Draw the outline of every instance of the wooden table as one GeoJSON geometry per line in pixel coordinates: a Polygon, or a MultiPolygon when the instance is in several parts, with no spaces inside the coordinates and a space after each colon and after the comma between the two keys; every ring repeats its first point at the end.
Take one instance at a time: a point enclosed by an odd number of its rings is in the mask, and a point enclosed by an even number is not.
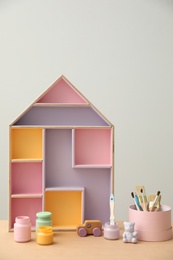
{"type": "Polygon", "coordinates": [[[106,240],[103,236],[101,237],[87,236],[89,237],[79,237],[75,231],[69,232],[58,232],[54,233],[54,244],[47,246],[42,246],[37,244],[35,238],[35,232],[32,232],[32,241],[25,243],[18,243],[14,241],[12,232],[8,232],[8,224],[7,220],[0,220],[0,260],[52,260],[56,259],[61,260],[91,260],[89,259],[98,260],[143,260],[173,260],[173,240],[162,242],[143,242],[139,240],[137,244],[127,243],[122,242],[122,234],[124,231],[122,221],[118,222],[120,229],[121,234],[120,239],[116,240],[106,240]]]}

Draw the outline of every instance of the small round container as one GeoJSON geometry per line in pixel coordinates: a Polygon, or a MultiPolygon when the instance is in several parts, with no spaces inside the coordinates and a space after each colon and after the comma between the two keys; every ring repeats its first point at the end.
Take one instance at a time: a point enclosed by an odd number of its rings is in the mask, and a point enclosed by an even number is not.
{"type": "Polygon", "coordinates": [[[138,240],[147,241],[164,241],[168,240],[172,238],[171,215],[171,207],[165,205],[161,205],[160,210],[161,211],[148,212],[150,211],[140,211],[136,210],[134,205],[129,206],[129,221],[131,222],[135,222],[135,229],[138,233],[138,240]]]}
{"type": "Polygon", "coordinates": [[[114,225],[110,225],[110,222],[106,222],[104,228],[104,238],[111,240],[115,240],[119,238],[120,233],[118,225],[115,223],[114,225]]]}
{"type": "Polygon", "coordinates": [[[42,211],[44,212],[40,212],[36,213],[36,218],[37,216],[36,223],[36,232],[37,232],[39,227],[42,226],[52,226],[52,221],[51,219],[52,213],[47,211],[42,211]]]}
{"type": "Polygon", "coordinates": [[[31,227],[30,218],[27,216],[18,216],[15,218],[14,229],[14,240],[17,242],[27,242],[31,240],[31,227]]]}
{"type": "Polygon", "coordinates": [[[36,240],[39,245],[51,245],[53,242],[53,236],[52,227],[50,226],[40,226],[39,228],[38,226],[38,231],[36,235],[36,240]]]}

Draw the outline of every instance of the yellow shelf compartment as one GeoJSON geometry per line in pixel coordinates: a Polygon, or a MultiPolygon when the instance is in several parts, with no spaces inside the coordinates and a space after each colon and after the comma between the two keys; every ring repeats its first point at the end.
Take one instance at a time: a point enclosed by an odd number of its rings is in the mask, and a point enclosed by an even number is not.
{"type": "Polygon", "coordinates": [[[83,223],[84,219],[84,187],[62,187],[58,188],[47,188],[45,191],[45,211],[53,212],[52,213],[52,219],[53,229],[56,230],[75,230],[78,225],[83,223]]]}
{"type": "Polygon", "coordinates": [[[43,156],[41,155],[43,154],[42,149],[43,144],[42,139],[42,129],[40,128],[11,128],[11,133],[10,131],[11,137],[10,141],[11,145],[11,160],[30,160],[28,159],[35,160],[41,160],[43,156]]]}

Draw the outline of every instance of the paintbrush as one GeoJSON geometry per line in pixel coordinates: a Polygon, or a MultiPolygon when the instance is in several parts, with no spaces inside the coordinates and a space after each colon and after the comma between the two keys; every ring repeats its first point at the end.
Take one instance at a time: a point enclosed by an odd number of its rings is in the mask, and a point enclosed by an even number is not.
{"type": "Polygon", "coordinates": [[[159,198],[161,192],[159,191],[158,191],[156,196],[155,197],[154,201],[152,202],[150,202],[149,211],[151,211],[149,212],[154,211],[155,208],[159,198]]]}
{"type": "Polygon", "coordinates": [[[139,190],[141,191],[142,197],[142,202],[140,203],[144,211],[147,211],[148,202],[147,201],[146,195],[144,193],[143,189],[139,190]]]}
{"type": "Polygon", "coordinates": [[[137,197],[136,193],[134,196],[134,192],[131,192],[131,195],[134,201],[136,208],[136,209],[140,211],[140,209],[141,211],[140,206],[137,200],[136,199],[136,195],[137,197]]]}

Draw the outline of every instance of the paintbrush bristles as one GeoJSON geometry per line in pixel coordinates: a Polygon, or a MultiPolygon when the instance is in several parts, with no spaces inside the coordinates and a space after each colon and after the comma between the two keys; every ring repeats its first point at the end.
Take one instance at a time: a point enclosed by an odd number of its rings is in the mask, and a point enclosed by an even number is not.
{"type": "Polygon", "coordinates": [[[136,200],[134,192],[131,192],[131,195],[132,197],[137,210],[141,210],[140,209],[136,200]]]}
{"type": "Polygon", "coordinates": [[[134,198],[134,193],[132,191],[131,194],[132,198],[134,198]]]}
{"type": "Polygon", "coordinates": [[[151,205],[149,210],[152,211],[154,211],[157,206],[156,206],[159,199],[160,193],[162,192],[158,191],[156,196],[155,197],[154,201],[149,203],[151,204],[151,205]]]}
{"type": "Polygon", "coordinates": [[[159,211],[160,208],[161,192],[159,191],[158,190],[156,194],[150,194],[148,197],[146,196],[145,187],[142,185],[137,185],[135,188],[136,193],[132,192],[131,191],[131,195],[138,210],[139,207],[141,209],[139,210],[148,211],[159,211]],[[138,197],[137,199],[136,197],[137,195],[138,197]],[[150,196],[152,195],[152,197],[150,196]],[[138,202],[137,200],[138,199],[138,202]]]}

